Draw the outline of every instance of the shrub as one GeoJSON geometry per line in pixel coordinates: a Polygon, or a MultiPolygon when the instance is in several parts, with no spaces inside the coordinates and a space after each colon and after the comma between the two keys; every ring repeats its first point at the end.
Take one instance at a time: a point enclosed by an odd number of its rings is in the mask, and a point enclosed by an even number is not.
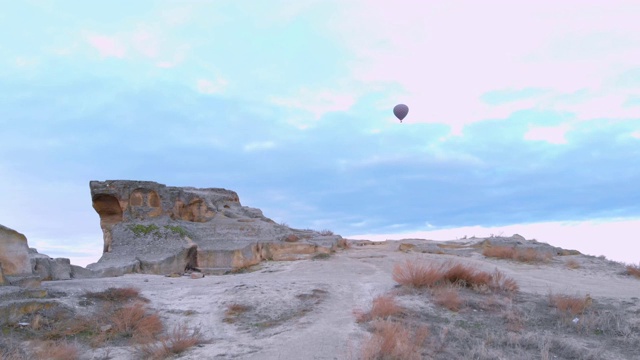
{"type": "Polygon", "coordinates": [[[391,295],[379,295],[373,299],[371,310],[367,312],[359,311],[355,311],[356,321],[359,322],[364,322],[380,318],[383,319],[402,313],[403,309],[397,303],[395,298],[391,295]]]}
{"type": "Polygon", "coordinates": [[[514,279],[508,277],[497,269],[496,268],[492,275],[491,281],[489,287],[493,290],[514,293],[518,291],[519,287],[517,283],[514,279]]]}
{"type": "Polygon", "coordinates": [[[496,270],[493,274],[479,270],[469,266],[450,262],[442,264],[421,264],[415,261],[407,261],[403,264],[398,264],[394,267],[393,274],[393,279],[397,282],[402,285],[418,288],[423,287],[432,287],[441,286],[449,284],[455,284],[466,287],[477,288],[488,287],[493,290],[506,291],[510,291],[514,292],[518,290],[518,286],[514,280],[506,277],[500,272],[496,270]]]}
{"type": "Polygon", "coordinates": [[[361,349],[361,360],[367,360],[390,359],[417,360],[422,359],[421,351],[422,347],[429,335],[429,331],[427,327],[420,327],[412,331],[401,323],[388,320],[378,320],[373,325],[373,334],[365,340],[361,349]]]}
{"type": "Polygon", "coordinates": [[[153,224],[147,225],[136,224],[134,225],[129,225],[128,227],[133,233],[135,237],[139,237],[143,235],[148,235],[152,233],[153,233],[154,236],[160,236],[159,228],[157,225],[153,224]]]}
{"type": "Polygon", "coordinates": [[[443,287],[434,289],[433,296],[435,303],[448,309],[452,311],[458,311],[462,305],[462,301],[459,296],[457,288],[453,287],[443,287]]]}
{"type": "Polygon", "coordinates": [[[573,315],[573,316],[582,314],[586,308],[590,306],[592,301],[590,296],[586,295],[585,297],[565,295],[555,294],[550,294],[549,297],[550,304],[563,314],[568,315],[573,315]]]}
{"type": "Polygon", "coordinates": [[[330,230],[326,229],[324,229],[320,231],[319,234],[323,236],[330,236],[334,235],[334,232],[330,230]]]}
{"type": "Polygon", "coordinates": [[[631,264],[631,265],[626,266],[626,270],[628,274],[637,278],[640,279],[640,264],[638,265],[631,264]]]}
{"type": "Polygon", "coordinates": [[[227,306],[227,310],[225,312],[225,316],[223,320],[223,321],[227,323],[231,323],[235,322],[236,318],[240,315],[250,310],[251,308],[250,306],[234,303],[227,306]]]}
{"type": "Polygon", "coordinates": [[[79,359],[79,351],[76,345],[65,342],[46,341],[43,345],[36,350],[35,353],[37,359],[50,360],[72,360],[79,359]]]}
{"type": "Polygon", "coordinates": [[[184,325],[179,325],[173,328],[169,334],[161,339],[159,343],[143,345],[136,350],[140,358],[152,360],[159,359],[164,359],[176,354],[179,354],[194,346],[204,343],[203,339],[198,328],[190,329],[184,325]]]}
{"type": "Polygon", "coordinates": [[[146,298],[140,296],[140,293],[138,289],[132,287],[118,288],[111,287],[103,291],[97,292],[88,292],[84,295],[88,298],[112,302],[117,303],[121,303],[126,302],[132,300],[142,300],[148,302],[146,298]]]}
{"type": "Polygon", "coordinates": [[[158,315],[148,313],[142,304],[137,303],[132,305],[126,306],[114,312],[111,319],[113,326],[113,332],[117,335],[123,337],[132,337],[136,343],[146,343],[152,341],[163,329],[163,325],[158,315]]]}
{"type": "Polygon", "coordinates": [[[433,264],[429,265],[424,264],[414,261],[407,260],[404,264],[395,264],[393,271],[393,280],[402,285],[416,288],[425,287],[430,287],[434,286],[438,283],[443,281],[443,272],[440,265],[433,264]]]}
{"type": "Polygon", "coordinates": [[[574,259],[570,259],[565,262],[565,264],[566,266],[571,269],[576,269],[580,268],[580,263],[574,259]]]}
{"type": "Polygon", "coordinates": [[[494,246],[492,247],[488,247],[483,250],[482,254],[487,257],[491,257],[501,259],[509,259],[518,261],[531,263],[544,262],[548,262],[552,257],[550,253],[544,253],[532,248],[523,249],[514,247],[504,246],[494,246]]]}

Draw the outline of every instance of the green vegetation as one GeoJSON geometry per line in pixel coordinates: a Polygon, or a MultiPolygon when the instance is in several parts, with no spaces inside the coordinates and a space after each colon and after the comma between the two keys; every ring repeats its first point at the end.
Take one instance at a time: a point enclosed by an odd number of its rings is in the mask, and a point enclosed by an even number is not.
{"type": "Polygon", "coordinates": [[[188,235],[187,231],[183,228],[179,226],[177,226],[165,225],[164,228],[171,231],[173,233],[182,236],[186,236],[188,235]]]}
{"type": "Polygon", "coordinates": [[[155,224],[145,225],[137,224],[135,225],[129,225],[128,227],[134,234],[137,237],[144,235],[148,235],[152,233],[156,236],[160,236],[159,229],[155,224]]]}

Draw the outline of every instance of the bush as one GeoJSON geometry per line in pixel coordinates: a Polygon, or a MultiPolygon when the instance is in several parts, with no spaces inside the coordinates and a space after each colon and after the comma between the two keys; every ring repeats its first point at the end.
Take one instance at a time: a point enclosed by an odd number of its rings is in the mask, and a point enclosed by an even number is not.
{"type": "Polygon", "coordinates": [[[547,262],[551,260],[552,255],[549,253],[544,253],[532,248],[528,248],[524,249],[520,248],[505,246],[495,246],[491,247],[488,247],[483,250],[482,254],[487,257],[491,257],[501,259],[509,259],[522,262],[532,263],[547,262]]]}
{"type": "Polygon", "coordinates": [[[434,289],[433,294],[434,302],[439,305],[444,307],[452,311],[458,311],[462,305],[462,301],[459,296],[457,288],[453,287],[443,287],[434,289]]]}
{"type": "Polygon", "coordinates": [[[126,306],[114,312],[111,318],[113,326],[113,332],[120,337],[132,337],[136,343],[146,343],[152,341],[163,330],[163,326],[162,322],[157,314],[149,314],[141,303],[137,303],[132,305],[126,306]]]}
{"type": "Polygon", "coordinates": [[[126,302],[132,300],[142,300],[148,303],[148,299],[141,297],[138,289],[131,287],[119,288],[115,288],[111,287],[103,291],[97,292],[87,292],[84,296],[88,298],[100,300],[117,303],[121,303],[126,302]]]}
{"type": "Polygon", "coordinates": [[[178,325],[166,336],[162,338],[159,343],[145,345],[137,349],[137,352],[140,358],[152,360],[159,359],[165,359],[173,355],[181,353],[194,346],[204,343],[203,339],[198,328],[190,329],[184,325],[178,325]]]}
{"type": "Polygon", "coordinates": [[[626,266],[626,270],[628,274],[637,278],[640,279],[640,263],[639,265],[635,265],[631,264],[631,265],[626,266]]]}
{"type": "Polygon", "coordinates": [[[565,315],[573,315],[573,316],[582,314],[592,303],[591,297],[587,294],[585,297],[565,295],[555,294],[550,294],[549,297],[550,304],[554,307],[561,313],[565,315]]]}
{"type": "Polygon", "coordinates": [[[44,342],[43,346],[39,347],[35,352],[37,359],[50,360],[72,360],[79,359],[79,351],[76,345],[68,343],[63,341],[59,342],[48,341],[44,342]]]}
{"type": "Polygon", "coordinates": [[[493,290],[514,292],[518,290],[518,286],[514,280],[506,277],[505,275],[497,270],[492,274],[479,270],[469,266],[450,262],[442,264],[422,264],[415,261],[407,261],[403,264],[398,264],[394,267],[393,274],[393,280],[402,285],[416,288],[427,287],[434,287],[455,284],[466,287],[477,288],[487,287],[493,290]]]}
{"type": "Polygon", "coordinates": [[[422,359],[421,349],[429,335],[429,329],[423,326],[415,329],[413,331],[401,323],[388,320],[378,320],[373,325],[373,333],[369,338],[365,340],[361,349],[361,360],[391,359],[414,360],[422,359]]]}
{"type": "Polygon", "coordinates": [[[443,281],[443,273],[441,266],[433,264],[428,265],[414,261],[407,260],[404,264],[395,264],[393,271],[393,280],[402,285],[416,288],[427,287],[431,287],[443,281]]]}
{"type": "Polygon", "coordinates": [[[381,295],[374,298],[372,303],[372,307],[370,311],[365,313],[361,311],[356,311],[356,322],[364,322],[376,319],[385,319],[392,316],[402,313],[403,309],[397,303],[395,298],[391,295],[381,295]]]}

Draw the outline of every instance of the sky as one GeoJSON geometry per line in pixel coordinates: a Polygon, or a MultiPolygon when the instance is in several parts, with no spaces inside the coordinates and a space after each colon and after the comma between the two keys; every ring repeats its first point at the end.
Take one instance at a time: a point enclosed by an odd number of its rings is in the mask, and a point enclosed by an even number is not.
{"type": "Polygon", "coordinates": [[[414,237],[451,239],[463,236],[518,233],[524,236],[629,263],[640,263],[640,20],[639,1],[467,1],[299,0],[169,1],[1,0],[0,23],[0,223],[25,234],[31,246],[53,257],[67,257],[80,266],[98,260],[103,246],[99,218],[91,206],[89,180],[149,180],[172,186],[219,187],[236,191],[243,205],[261,209],[267,217],[295,228],[328,229],[348,238],[395,239],[414,237]],[[401,124],[391,113],[397,103],[408,104],[410,112],[401,124]]]}

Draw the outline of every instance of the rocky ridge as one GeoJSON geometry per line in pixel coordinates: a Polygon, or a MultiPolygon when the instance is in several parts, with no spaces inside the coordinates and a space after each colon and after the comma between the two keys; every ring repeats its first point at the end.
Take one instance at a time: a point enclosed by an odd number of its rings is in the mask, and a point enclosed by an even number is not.
{"type": "Polygon", "coordinates": [[[222,273],[247,267],[265,260],[294,260],[308,258],[320,253],[330,253],[345,243],[341,236],[309,230],[298,230],[276,223],[263,215],[261,210],[241,205],[238,195],[234,191],[218,188],[173,187],[149,181],[110,180],[106,181],[90,181],[90,187],[93,207],[99,215],[104,237],[103,255],[98,262],[86,267],[101,276],[117,276],[129,273],[167,274],[194,270],[206,273],[222,273]]]}

